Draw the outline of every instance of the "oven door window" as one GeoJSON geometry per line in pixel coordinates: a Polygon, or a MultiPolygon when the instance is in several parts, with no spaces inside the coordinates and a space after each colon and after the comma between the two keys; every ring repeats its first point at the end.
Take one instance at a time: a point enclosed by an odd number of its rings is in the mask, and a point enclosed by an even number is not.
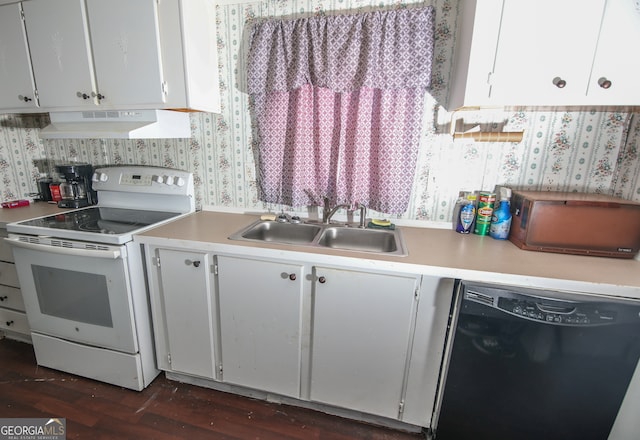
{"type": "Polygon", "coordinates": [[[41,313],[47,315],[72,321],[112,328],[113,322],[109,303],[107,279],[103,274],[97,274],[37,265],[32,265],[32,272],[41,313]],[[77,286],[82,288],[70,288],[70,286],[77,286]]]}
{"type": "Polygon", "coordinates": [[[42,246],[43,250],[29,249],[14,247],[13,252],[29,323],[32,331],[98,347],[108,348],[128,353],[136,353],[138,349],[133,318],[133,311],[127,258],[98,258],[47,252],[47,246],[42,246]]]}

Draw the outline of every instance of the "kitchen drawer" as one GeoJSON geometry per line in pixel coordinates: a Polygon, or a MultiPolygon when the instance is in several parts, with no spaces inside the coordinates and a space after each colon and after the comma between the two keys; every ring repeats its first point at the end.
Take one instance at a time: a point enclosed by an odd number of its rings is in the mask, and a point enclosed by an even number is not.
{"type": "Polygon", "coordinates": [[[25,311],[24,303],[22,297],[21,290],[18,288],[8,286],[0,285],[0,308],[8,308],[21,311],[25,311]]]}
{"type": "Polygon", "coordinates": [[[0,309],[0,330],[5,330],[25,334],[30,334],[30,328],[28,324],[27,318],[25,313],[6,309],[0,309]]]}
{"type": "Polygon", "coordinates": [[[6,229],[0,229],[0,261],[12,262],[14,261],[11,246],[3,239],[8,236],[6,229]]]}
{"type": "Polygon", "coordinates": [[[19,288],[20,287],[16,269],[14,264],[0,261],[0,284],[3,285],[15,287],[19,288]]]}

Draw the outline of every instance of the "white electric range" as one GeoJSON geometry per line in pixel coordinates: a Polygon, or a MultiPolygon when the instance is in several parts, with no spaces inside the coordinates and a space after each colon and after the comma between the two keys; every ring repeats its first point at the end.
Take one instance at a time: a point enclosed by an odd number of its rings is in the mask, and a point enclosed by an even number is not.
{"type": "Polygon", "coordinates": [[[134,234],[185,216],[195,211],[193,174],[169,168],[132,166],[114,166],[95,169],[91,184],[98,195],[98,205],[8,224],[8,241],[12,246],[37,362],[41,365],[136,390],[144,389],[159,373],[154,357],[153,338],[141,246],[132,242],[134,234]]]}

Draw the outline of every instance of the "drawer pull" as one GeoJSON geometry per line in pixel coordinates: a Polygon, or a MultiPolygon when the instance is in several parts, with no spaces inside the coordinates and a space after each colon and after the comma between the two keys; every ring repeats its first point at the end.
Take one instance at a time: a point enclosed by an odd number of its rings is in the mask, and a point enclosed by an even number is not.
{"type": "Polygon", "coordinates": [[[14,321],[12,320],[8,321],[6,321],[6,324],[8,327],[14,324],[14,321]]]}
{"type": "Polygon", "coordinates": [[[4,301],[8,299],[8,296],[6,295],[4,296],[0,296],[0,301],[4,301]]]}

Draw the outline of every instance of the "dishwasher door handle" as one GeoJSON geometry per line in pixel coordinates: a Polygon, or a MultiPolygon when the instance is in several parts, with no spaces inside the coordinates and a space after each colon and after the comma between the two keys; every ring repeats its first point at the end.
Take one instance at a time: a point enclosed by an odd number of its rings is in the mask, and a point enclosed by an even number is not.
{"type": "Polygon", "coordinates": [[[547,313],[551,313],[563,315],[568,315],[573,313],[578,309],[575,307],[561,307],[548,305],[544,305],[536,302],[536,307],[541,311],[547,313]]]}

